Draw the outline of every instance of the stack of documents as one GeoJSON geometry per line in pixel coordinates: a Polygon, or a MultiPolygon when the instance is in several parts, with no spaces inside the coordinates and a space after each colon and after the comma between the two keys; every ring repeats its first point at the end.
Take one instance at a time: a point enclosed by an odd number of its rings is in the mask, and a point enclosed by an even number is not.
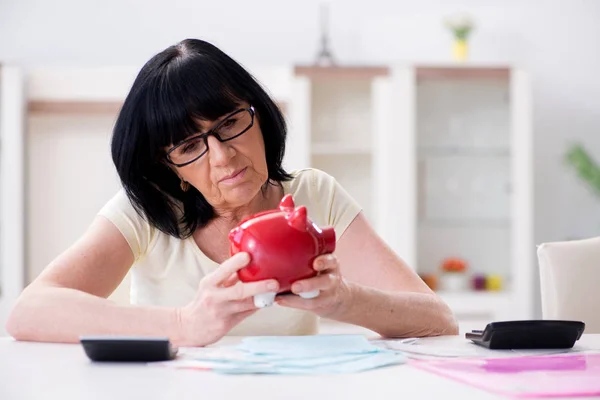
{"type": "Polygon", "coordinates": [[[213,348],[185,349],[176,360],[159,364],[170,367],[206,370],[230,374],[334,374],[359,372],[386,366],[401,364],[406,361],[406,357],[400,352],[373,345],[363,335],[317,335],[313,336],[286,336],[280,337],[262,336],[245,338],[239,345],[213,348]]]}

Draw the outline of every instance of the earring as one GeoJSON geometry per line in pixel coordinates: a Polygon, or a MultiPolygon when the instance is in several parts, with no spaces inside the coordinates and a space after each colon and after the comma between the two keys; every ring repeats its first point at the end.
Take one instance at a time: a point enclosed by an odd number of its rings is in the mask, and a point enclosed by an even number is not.
{"type": "Polygon", "coordinates": [[[188,182],[187,182],[182,179],[180,185],[180,187],[183,192],[187,192],[189,190],[189,186],[190,186],[188,182]]]}

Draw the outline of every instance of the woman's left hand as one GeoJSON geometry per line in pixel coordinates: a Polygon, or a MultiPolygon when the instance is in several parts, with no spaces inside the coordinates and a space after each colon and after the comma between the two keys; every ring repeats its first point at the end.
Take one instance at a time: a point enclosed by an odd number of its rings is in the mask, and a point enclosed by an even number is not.
{"type": "Polygon", "coordinates": [[[342,278],[337,257],[333,253],[316,257],[312,266],[319,274],[314,277],[297,281],[292,286],[291,291],[295,294],[319,290],[320,292],[318,296],[312,299],[305,299],[296,295],[284,295],[276,297],[276,302],[281,306],[306,310],[311,311],[322,317],[333,317],[344,303],[348,303],[351,297],[351,292],[349,286],[342,278]]]}

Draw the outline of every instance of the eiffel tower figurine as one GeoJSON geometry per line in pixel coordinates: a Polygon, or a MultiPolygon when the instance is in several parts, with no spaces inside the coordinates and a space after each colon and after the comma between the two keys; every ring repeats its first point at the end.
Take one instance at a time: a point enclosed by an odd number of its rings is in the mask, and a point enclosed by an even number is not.
{"type": "Polygon", "coordinates": [[[315,61],[315,65],[320,66],[333,66],[337,64],[329,47],[328,26],[328,8],[327,4],[321,4],[321,21],[320,28],[321,26],[320,48],[315,61]]]}

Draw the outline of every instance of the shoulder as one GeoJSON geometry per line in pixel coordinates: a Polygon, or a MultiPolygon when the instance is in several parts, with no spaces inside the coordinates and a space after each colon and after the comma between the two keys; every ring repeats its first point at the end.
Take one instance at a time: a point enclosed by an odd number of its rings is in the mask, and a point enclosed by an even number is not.
{"type": "Polygon", "coordinates": [[[157,229],[148,222],[138,211],[134,206],[122,187],[113,197],[108,200],[98,213],[100,215],[112,222],[119,230],[123,235],[129,244],[134,254],[136,261],[145,254],[154,238],[157,236],[157,229]]]}
{"type": "Polygon", "coordinates": [[[302,191],[317,191],[321,190],[325,187],[337,184],[337,182],[333,176],[321,170],[314,168],[305,168],[292,171],[290,174],[294,178],[288,183],[289,187],[289,192],[293,194],[302,191]]]}
{"type": "Polygon", "coordinates": [[[136,220],[140,223],[144,223],[145,218],[137,211],[126,192],[122,187],[104,204],[99,213],[109,218],[116,215],[127,216],[128,219],[136,220]]]}

